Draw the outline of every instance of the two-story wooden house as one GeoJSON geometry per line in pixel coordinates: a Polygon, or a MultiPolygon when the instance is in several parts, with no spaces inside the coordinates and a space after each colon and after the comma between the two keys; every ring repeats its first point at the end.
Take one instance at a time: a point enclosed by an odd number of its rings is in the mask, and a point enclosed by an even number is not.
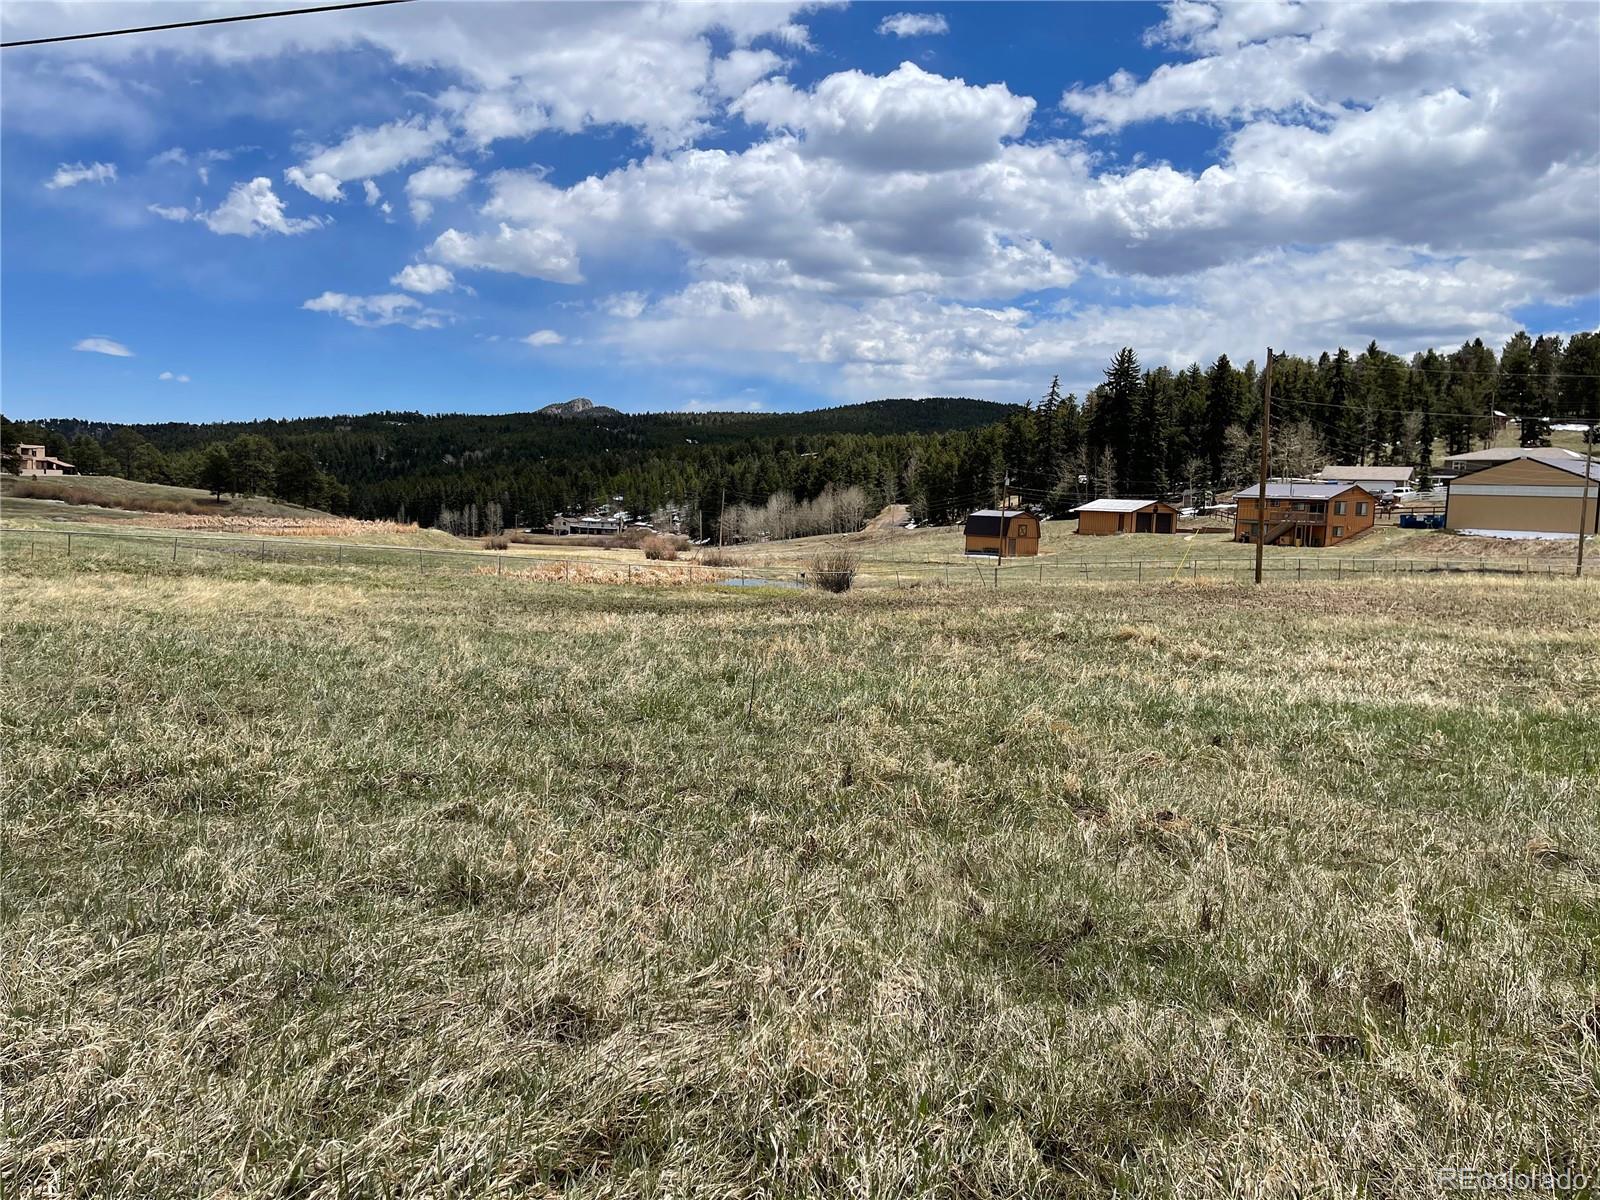
{"type": "Polygon", "coordinates": [[[1362,486],[1340,482],[1268,482],[1264,505],[1259,483],[1235,492],[1236,514],[1233,540],[1254,543],[1264,511],[1266,544],[1321,548],[1334,545],[1366,532],[1374,523],[1375,497],[1362,486]]]}

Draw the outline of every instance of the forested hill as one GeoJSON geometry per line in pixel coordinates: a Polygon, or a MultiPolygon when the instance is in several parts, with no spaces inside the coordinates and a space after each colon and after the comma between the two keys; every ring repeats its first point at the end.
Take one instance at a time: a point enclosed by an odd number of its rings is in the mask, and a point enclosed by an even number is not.
{"type": "Polygon", "coordinates": [[[208,449],[258,438],[269,444],[280,473],[285,459],[315,467],[299,476],[323,475],[324,500],[362,517],[401,517],[432,525],[442,511],[500,504],[508,520],[541,525],[552,516],[619,495],[634,513],[680,503],[694,515],[730,503],[760,499],[780,490],[813,496],[827,484],[861,486],[875,499],[902,491],[905,467],[918,459],[918,444],[996,425],[1019,409],[975,398],[888,399],[798,413],[675,413],[628,415],[595,410],[567,416],[535,413],[426,415],[409,412],[209,424],[176,423],[116,426],[60,418],[31,423],[61,455],[91,469],[205,486],[204,459],[208,449]],[[94,458],[94,442],[106,461],[79,461],[94,458]]]}
{"type": "MultiPolygon", "coordinates": [[[[617,497],[634,514],[676,506],[692,529],[712,534],[723,509],[757,537],[792,524],[784,514],[799,504],[847,491],[852,514],[893,501],[907,502],[918,520],[945,523],[998,498],[1002,487],[1056,516],[1097,495],[1157,497],[1195,504],[1255,477],[1266,377],[1253,360],[1237,366],[1223,353],[1208,365],[1147,368],[1131,346],[1113,356],[1100,383],[1081,400],[1052,382],[1037,404],[1010,406],[969,399],[890,400],[803,413],[627,415],[576,402],[549,414],[426,416],[410,413],[210,425],[91,426],[74,420],[0,426],[6,440],[40,441],[84,471],[275,497],[366,517],[402,518],[474,535],[502,520],[530,526],[617,497]],[[734,510],[769,505],[766,515],[734,510]]],[[[1519,330],[1497,352],[1478,338],[1445,355],[1432,349],[1406,358],[1378,347],[1273,357],[1271,467],[1274,474],[1305,475],[1328,463],[1413,465],[1426,488],[1438,448],[1457,453],[1488,443],[1512,420],[1522,446],[1548,445],[1555,426],[1600,421],[1600,332],[1537,336],[1519,330]]]]}

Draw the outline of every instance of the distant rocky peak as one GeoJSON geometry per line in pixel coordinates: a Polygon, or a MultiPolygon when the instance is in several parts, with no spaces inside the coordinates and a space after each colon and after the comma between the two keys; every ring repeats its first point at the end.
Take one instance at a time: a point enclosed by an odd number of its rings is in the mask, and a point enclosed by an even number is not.
{"type": "Polygon", "coordinates": [[[537,410],[538,414],[561,417],[592,417],[620,415],[619,411],[607,406],[596,406],[592,400],[585,397],[576,397],[564,403],[554,403],[537,410]]]}

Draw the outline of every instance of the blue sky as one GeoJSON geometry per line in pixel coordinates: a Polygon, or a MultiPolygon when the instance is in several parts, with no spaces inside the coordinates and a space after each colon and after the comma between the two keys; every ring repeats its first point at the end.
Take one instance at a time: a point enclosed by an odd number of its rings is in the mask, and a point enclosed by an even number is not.
{"type": "MultiPolygon", "coordinates": [[[[1600,10],[1592,5],[1222,6],[1185,0],[1172,4],[805,5],[423,4],[5,51],[0,142],[0,384],[10,416],[209,420],[394,409],[520,411],[580,394],[630,410],[809,407],[893,395],[1037,396],[1055,373],[1081,392],[1122,343],[1155,364],[1379,342],[1401,352],[1506,336],[1522,323],[1557,332],[1600,326],[1600,10]]],[[[247,11],[249,4],[11,2],[2,11],[6,39],[247,11]]]]}

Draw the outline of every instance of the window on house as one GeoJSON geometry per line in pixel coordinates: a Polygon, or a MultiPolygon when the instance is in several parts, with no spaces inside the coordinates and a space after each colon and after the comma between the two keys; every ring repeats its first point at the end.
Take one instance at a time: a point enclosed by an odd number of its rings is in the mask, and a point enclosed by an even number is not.
{"type": "Polygon", "coordinates": [[[1335,501],[1334,506],[1334,513],[1337,515],[1345,515],[1346,511],[1346,501],[1335,501]]]}
{"type": "Polygon", "coordinates": [[[1343,537],[1345,531],[1343,526],[1333,526],[1333,536],[1337,538],[1339,537],[1343,537]]]}
{"type": "Polygon", "coordinates": [[[1366,516],[1368,512],[1368,502],[1357,502],[1356,507],[1356,516],[1366,516]]]}

